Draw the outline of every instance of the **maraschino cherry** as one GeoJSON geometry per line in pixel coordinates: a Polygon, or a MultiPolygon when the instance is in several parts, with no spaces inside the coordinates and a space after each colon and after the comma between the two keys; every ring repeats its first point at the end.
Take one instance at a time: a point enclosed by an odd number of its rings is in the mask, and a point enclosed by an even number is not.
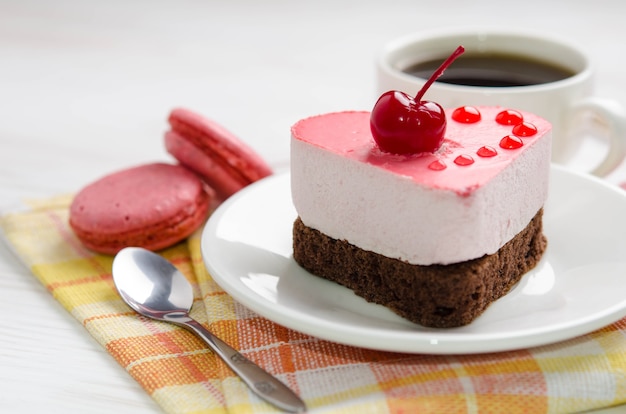
{"type": "Polygon", "coordinates": [[[380,96],[371,113],[370,122],[371,131],[375,141],[382,151],[397,154],[412,154],[426,152],[434,152],[439,149],[443,142],[446,125],[446,118],[443,108],[435,102],[421,100],[427,90],[443,73],[448,66],[459,56],[464,52],[463,46],[459,46],[443,63],[433,74],[423,86],[414,98],[403,92],[397,91],[389,91],[380,96]]]}

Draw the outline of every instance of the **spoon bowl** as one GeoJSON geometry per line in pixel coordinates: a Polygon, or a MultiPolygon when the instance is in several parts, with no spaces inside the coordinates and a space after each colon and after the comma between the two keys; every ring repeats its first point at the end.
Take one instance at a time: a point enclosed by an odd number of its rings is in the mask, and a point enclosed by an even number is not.
{"type": "Polygon", "coordinates": [[[166,320],[165,315],[172,313],[185,313],[190,311],[193,301],[193,289],[182,273],[178,271],[175,267],[156,254],[148,254],[145,250],[137,248],[128,248],[119,253],[113,261],[113,278],[118,291],[126,303],[139,313],[157,320],[166,320]]]}
{"type": "Polygon", "coordinates": [[[193,290],[191,285],[180,271],[169,262],[159,255],[143,248],[129,247],[120,251],[114,259],[112,269],[114,283],[122,299],[134,310],[140,314],[153,319],[173,323],[188,329],[204,340],[211,348],[250,388],[253,392],[266,401],[284,410],[291,412],[304,412],[306,408],[304,403],[295,393],[276,378],[242,355],[190,317],[189,312],[193,303],[193,290]]]}

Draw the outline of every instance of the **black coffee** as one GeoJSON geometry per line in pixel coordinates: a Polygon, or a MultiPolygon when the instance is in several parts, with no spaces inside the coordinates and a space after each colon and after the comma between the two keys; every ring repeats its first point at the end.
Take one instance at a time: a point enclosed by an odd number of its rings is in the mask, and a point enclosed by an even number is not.
{"type": "MultiPolygon", "coordinates": [[[[499,87],[537,85],[561,80],[573,76],[574,72],[564,67],[541,61],[519,56],[500,54],[482,54],[478,55],[463,55],[453,62],[437,81],[452,84],[474,86],[499,87]]],[[[428,79],[437,68],[443,63],[443,59],[417,63],[404,69],[404,72],[420,78],[428,79]]]]}

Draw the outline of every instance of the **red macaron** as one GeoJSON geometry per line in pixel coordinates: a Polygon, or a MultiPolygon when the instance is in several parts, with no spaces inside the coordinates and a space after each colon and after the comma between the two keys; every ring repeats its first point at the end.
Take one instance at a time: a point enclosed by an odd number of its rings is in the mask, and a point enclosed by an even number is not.
{"type": "Polygon", "coordinates": [[[272,174],[272,170],[258,154],[232,133],[213,121],[189,110],[181,108],[172,110],[168,119],[171,129],[165,133],[165,145],[168,152],[172,155],[183,165],[199,174],[208,185],[215,190],[219,198],[225,199],[242,188],[260,179],[272,174]]]}
{"type": "Polygon", "coordinates": [[[211,197],[201,179],[194,173],[183,166],[163,163],[151,163],[110,174],[84,187],[75,197],[70,207],[69,224],[78,238],[85,246],[94,251],[107,254],[115,254],[124,247],[133,246],[156,250],[168,247],[186,238],[204,223],[208,215],[211,197]]]}

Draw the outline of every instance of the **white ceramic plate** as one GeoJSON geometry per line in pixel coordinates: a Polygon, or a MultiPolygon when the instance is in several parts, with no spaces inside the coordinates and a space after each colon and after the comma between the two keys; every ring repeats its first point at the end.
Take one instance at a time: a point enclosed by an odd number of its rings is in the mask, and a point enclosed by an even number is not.
{"type": "Polygon", "coordinates": [[[552,166],[550,194],[544,212],[544,229],[550,243],[540,263],[509,294],[494,303],[470,325],[451,329],[426,328],[407,321],[381,306],[369,303],[343,287],[312,275],[298,266],[292,258],[291,231],[296,213],[291,201],[289,175],[276,175],[253,184],[226,201],[212,216],[202,235],[202,250],[205,263],[217,283],[237,301],[261,315],[279,324],[310,335],[340,343],[380,350],[432,354],[465,354],[511,350],[557,342],[596,330],[626,316],[626,193],[598,179],[552,166]]]}

